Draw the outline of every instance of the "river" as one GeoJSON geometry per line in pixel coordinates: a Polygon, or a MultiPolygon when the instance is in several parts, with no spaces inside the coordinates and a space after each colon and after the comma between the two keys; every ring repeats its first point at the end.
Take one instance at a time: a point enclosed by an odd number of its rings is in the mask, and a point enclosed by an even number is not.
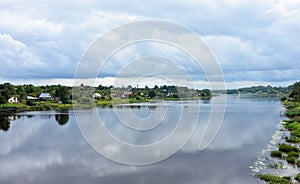
{"type": "MultiPolygon", "coordinates": [[[[281,122],[280,112],[282,108],[279,100],[274,98],[257,97],[242,95],[228,95],[223,122],[214,140],[205,150],[199,151],[198,147],[199,141],[204,132],[204,128],[209,117],[212,101],[200,101],[196,103],[192,101],[175,101],[150,104],[142,104],[120,105],[113,108],[109,107],[90,109],[59,111],[27,112],[8,117],[1,117],[2,130],[0,130],[0,183],[11,184],[23,183],[30,184],[51,184],[55,183],[90,184],[104,184],[108,183],[117,184],[168,184],[228,184],[250,184],[260,182],[253,176],[250,168],[257,159],[260,153],[270,141],[277,125],[281,122]],[[95,111],[106,124],[106,129],[119,139],[134,145],[145,145],[162,140],[169,135],[176,126],[176,118],[183,114],[187,114],[182,120],[188,124],[195,119],[189,120],[189,116],[199,112],[199,118],[196,123],[196,128],[187,143],[177,152],[169,158],[163,160],[153,164],[138,166],[122,164],[112,161],[99,154],[82,135],[82,129],[78,129],[77,118],[86,120],[86,125],[95,118],[91,111],[95,111]],[[128,122],[139,124],[134,118],[129,119],[127,114],[134,114],[136,118],[145,120],[151,115],[154,121],[163,118],[163,123],[148,131],[143,130],[134,131],[120,122],[127,118],[128,122]]],[[[212,99],[216,101],[223,96],[219,96],[212,99]]],[[[101,134],[97,138],[102,139],[101,134]]],[[[174,138],[174,142],[179,141],[174,138]]]]}

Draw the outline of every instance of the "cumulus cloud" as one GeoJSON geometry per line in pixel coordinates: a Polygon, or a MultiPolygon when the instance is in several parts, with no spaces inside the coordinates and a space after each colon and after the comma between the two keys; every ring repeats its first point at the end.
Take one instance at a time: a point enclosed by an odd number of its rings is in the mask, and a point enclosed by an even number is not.
{"type": "Polygon", "coordinates": [[[27,45],[17,40],[14,40],[10,35],[6,34],[0,34],[0,58],[2,67],[0,69],[2,75],[9,77],[13,77],[14,73],[11,72],[14,71],[20,71],[24,70],[28,72],[34,69],[34,68],[38,68],[44,66],[44,63],[40,60],[39,56],[32,52],[30,48],[27,47],[27,45]]]}
{"type": "MultiPolygon", "coordinates": [[[[37,1],[26,1],[7,0],[1,3],[0,22],[0,68],[1,72],[0,78],[7,81],[19,81],[26,78],[35,81],[39,79],[47,80],[72,78],[77,65],[84,52],[92,42],[104,33],[119,25],[136,20],[142,20],[146,18],[159,19],[176,22],[199,34],[215,55],[223,69],[226,82],[234,84],[244,81],[246,85],[250,81],[280,83],[298,80],[297,74],[300,64],[300,47],[298,43],[300,36],[300,2],[292,0],[282,1],[271,0],[263,1],[237,1],[233,0],[211,1],[206,0],[202,1],[191,0],[183,1],[152,1],[142,2],[135,0],[130,2],[118,0],[114,1],[76,0],[69,3],[56,0],[45,3],[41,3],[37,1]]],[[[116,57],[117,62],[108,67],[101,77],[108,77],[117,72],[126,59],[132,55],[141,56],[159,51],[163,51],[174,57],[182,58],[183,63],[187,58],[171,50],[164,50],[159,47],[142,47],[138,49],[130,48],[116,57]]],[[[184,65],[191,74],[194,81],[200,83],[206,82],[203,76],[196,76],[202,71],[193,71],[194,67],[188,63],[184,65]]]]}

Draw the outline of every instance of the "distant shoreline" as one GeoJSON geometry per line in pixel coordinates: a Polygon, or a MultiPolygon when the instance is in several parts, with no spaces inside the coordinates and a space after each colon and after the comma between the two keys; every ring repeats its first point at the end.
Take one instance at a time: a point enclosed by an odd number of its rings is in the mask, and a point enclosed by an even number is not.
{"type": "Polygon", "coordinates": [[[110,100],[101,100],[94,103],[88,104],[62,104],[54,102],[48,101],[43,101],[37,105],[35,106],[31,106],[21,103],[8,103],[0,105],[0,116],[10,115],[22,112],[38,111],[59,110],[74,109],[78,108],[99,107],[111,107],[114,105],[124,104],[143,103],[147,102],[148,103],[156,103],[166,101],[184,101],[193,100],[191,101],[198,100],[209,100],[213,98],[211,96],[210,98],[204,97],[200,97],[196,98],[171,98],[159,99],[137,100],[126,99],[110,100]]]}

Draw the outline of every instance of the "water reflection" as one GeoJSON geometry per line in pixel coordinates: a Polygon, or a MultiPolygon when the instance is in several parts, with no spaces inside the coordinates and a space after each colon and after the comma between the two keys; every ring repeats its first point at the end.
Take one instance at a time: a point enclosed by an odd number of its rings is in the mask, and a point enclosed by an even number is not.
{"type": "Polygon", "coordinates": [[[11,123],[11,122],[16,120],[20,118],[22,116],[18,115],[14,115],[4,116],[0,115],[0,130],[4,131],[8,131],[10,129],[11,123]]]}
{"type": "Polygon", "coordinates": [[[59,123],[58,124],[62,126],[68,123],[69,119],[69,115],[67,114],[56,114],[55,116],[55,120],[59,123]]]}
{"type": "Polygon", "coordinates": [[[27,115],[26,117],[28,118],[32,118],[36,116],[32,115],[27,115]]]}
{"type": "Polygon", "coordinates": [[[38,114],[39,118],[44,119],[52,120],[54,116],[54,118],[58,125],[62,126],[66,125],[69,121],[69,110],[60,110],[62,111],[44,112],[30,112],[22,113],[15,115],[0,115],[0,130],[5,131],[9,131],[11,126],[11,123],[21,118],[25,121],[27,120],[27,119],[32,119],[35,123],[36,121],[36,119],[34,119],[38,114]],[[28,118],[26,119],[23,118],[28,118]]]}
{"type": "MultiPolygon", "coordinates": [[[[13,184],[22,183],[35,184],[42,183],[46,184],[59,183],[92,184],[107,183],[150,184],[155,183],[159,184],[170,183],[174,184],[225,183],[241,183],[246,184],[257,183],[251,175],[251,171],[248,167],[254,163],[258,154],[270,140],[273,132],[280,119],[279,113],[282,108],[278,100],[243,98],[238,99],[234,98],[228,98],[227,109],[223,125],[215,140],[207,150],[198,153],[196,148],[199,138],[203,132],[204,122],[207,120],[211,104],[201,104],[199,124],[195,133],[191,140],[186,144],[182,150],[169,159],[159,163],[143,167],[136,167],[117,164],[102,157],[89,146],[82,137],[78,129],[72,109],[68,112],[59,111],[37,112],[26,113],[12,121],[7,117],[0,117],[0,127],[9,130],[4,133],[0,131],[0,183],[9,183],[13,184]]],[[[99,112],[109,122],[108,127],[115,135],[132,143],[148,143],[154,141],[168,133],[170,127],[161,126],[155,135],[128,134],[122,130],[123,126],[119,125],[112,108],[99,108],[99,112]]],[[[179,109],[179,105],[187,106],[183,110],[192,113],[198,109],[189,102],[182,104],[171,102],[163,107],[158,106],[160,105],[131,109],[127,107],[117,108],[121,111],[138,111],[135,113],[145,113],[140,111],[164,111],[167,105],[171,106],[170,111],[176,114],[168,118],[172,121],[179,109]]],[[[93,118],[91,111],[87,109],[79,111],[85,116],[93,118]]]]}
{"type": "Polygon", "coordinates": [[[10,122],[7,117],[1,117],[0,115],[0,130],[7,131],[9,130],[10,126],[10,122]]]}
{"type": "Polygon", "coordinates": [[[65,110],[61,111],[59,112],[61,113],[55,114],[55,119],[59,125],[63,126],[64,125],[68,123],[69,119],[69,114],[68,110],[65,110]]]}

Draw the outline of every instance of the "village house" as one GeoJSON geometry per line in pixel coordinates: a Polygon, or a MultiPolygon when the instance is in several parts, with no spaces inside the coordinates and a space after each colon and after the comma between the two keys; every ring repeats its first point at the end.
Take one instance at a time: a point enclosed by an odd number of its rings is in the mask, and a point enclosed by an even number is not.
{"type": "Polygon", "coordinates": [[[53,97],[48,93],[41,93],[39,97],[40,100],[53,100],[53,97]]]}
{"type": "Polygon", "coordinates": [[[95,93],[91,96],[95,99],[99,99],[101,96],[101,94],[97,93],[95,93]]]}
{"type": "Polygon", "coordinates": [[[125,92],[122,94],[122,98],[126,98],[130,97],[133,93],[131,92],[125,92]]]}
{"type": "Polygon", "coordinates": [[[27,100],[37,100],[38,98],[30,96],[27,96],[27,100]]]}
{"type": "Polygon", "coordinates": [[[18,98],[16,97],[12,97],[8,99],[8,103],[17,103],[18,102],[18,98]]]}

